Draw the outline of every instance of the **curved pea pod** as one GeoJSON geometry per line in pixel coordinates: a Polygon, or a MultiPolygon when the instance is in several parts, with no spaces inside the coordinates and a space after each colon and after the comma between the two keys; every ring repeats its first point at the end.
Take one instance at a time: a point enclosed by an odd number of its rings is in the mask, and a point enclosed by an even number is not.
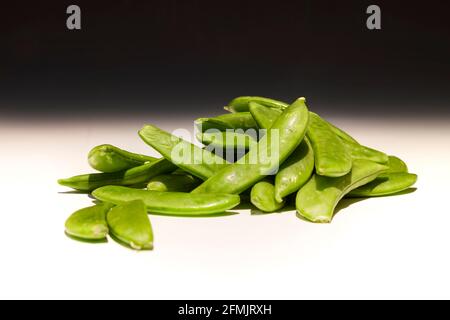
{"type": "Polygon", "coordinates": [[[255,102],[249,102],[249,108],[250,112],[260,129],[270,129],[274,123],[282,113],[282,109],[277,109],[269,108],[265,106],[255,102]]]}
{"type": "Polygon", "coordinates": [[[129,152],[108,144],[95,146],[88,154],[88,161],[91,167],[96,170],[107,173],[116,172],[125,170],[142,165],[148,162],[153,162],[157,160],[156,158],[138,154],[129,152]]]}
{"type": "Polygon", "coordinates": [[[159,152],[167,159],[185,171],[203,180],[205,180],[213,175],[228,164],[223,158],[182,139],[151,125],[145,125],[139,132],[140,137],[149,145],[159,152]]]}
{"type": "Polygon", "coordinates": [[[210,118],[200,118],[194,121],[195,125],[200,132],[204,132],[211,129],[217,129],[221,131],[224,131],[228,129],[241,129],[245,131],[251,129],[257,129],[258,127],[250,112],[242,112],[240,113],[232,113],[220,115],[216,117],[210,118]]]}
{"type": "Polygon", "coordinates": [[[351,143],[358,144],[359,144],[358,141],[351,136],[343,130],[337,127],[333,124],[322,118],[330,127],[333,132],[343,140],[351,143]]]}
{"type": "Polygon", "coordinates": [[[296,198],[296,207],[299,215],[304,218],[310,221],[320,223],[326,223],[331,222],[337,204],[343,197],[351,191],[374,180],[381,174],[387,171],[389,167],[367,160],[354,160],[353,167],[350,173],[341,177],[326,177],[315,174],[299,191],[296,198]]]}
{"type": "Polygon", "coordinates": [[[115,207],[110,210],[107,215],[107,222],[110,230],[110,234],[113,238],[135,250],[153,250],[153,234],[152,227],[143,202],[139,200],[131,201],[115,207]]]}
{"type": "Polygon", "coordinates": [[[387,164],[389,160],[388,156],[384,153],[380,151],[355,143],[344,140],[341,140],[351,155],[352,159],[359,159],[368,160],[379,163],[383,164],[387,164]]]}
{"type": "Polygon", "coordinates": [[[234,149],[247,150],[253,147],[257,144],[256,135],[256,130],[254,136],[249,134],[231,131],[217,131],[215,132],[209,132],[199,133],[197,136],[198,140],[209,147],[216,149],[234,149]]]}
{"type": "Polygon", "coordinates": [[[105,186],[94,191],[92,194],[96,199],[118,205],[131,201],[140,200],[144,202],[148,211],[152,213],[159,214],[181,216],[204,216],[223,212],[233,208],[240,203],[240,197],[236,195],[224,194],[196,194],[176,192],[161,192],[135,189],[117,186],[105,186]]]}
{"type": "Polygon", "coordinates": [[[65,231],[68,236],[85,241],[98,241],[105,240],[108,233],[108,228],[106,220],[106,214],[113,206],[112,204],[104,203],[100,203],[100,204],[79,210],[72,214],[65,222],[65,231]]]}
{"type": "Polygon", "coordinates": [[[299,145],[303,139],[307,128],[309,115],[304,98],[300,98],[285,110],[265,136],[260,139],[257,146],[251,149],[245,156],[234,163],[227,166],[206,181],[197,188],[193,190],[193,193],[217,193],[240,194],[257,182],[261,180],[266,176],[275,173],[279,167],[299,145]]]}
{"type": "Polygon", "coordinates": [[[296,149],[282,165],[275,178],[275,197],[278,202],[282,202],[283,198],[299,190],[309,179],[313,173],[314,169],[314,153],[311,145],[308,139],[306,137],[297,149],[296,149]]]}
{"type": "Polygon", "coordinates": [[[175,165],[165,159],[161,159],[154,162],[148,163],[141,166],[132,168],[124,171],[112,173],[97,173],[81,175],[65,179],[58,180],[58,183],[63,186],[69,187],[79,191],[89,192],[103,186],[109,185],[132,186],[140,186],[141,184],[145,184],[153,177],[162,174],[171,172],[177,169],[175,165]]]}
{"type": "Polygon", "coordinates": [[[408,172],[408,168],[405,162],[399,158],[391,155],[392,156],[388,156],[388,163],[389,169],[387,173],[406,173],[408,172]]]}
{"type": "Polygon", "coordinates": [[[343,176],[350,172],[352,165],[352,157],[342,141],[331,129],[329,125],[316,114],[310,111],[310,121],[307,135],[312,145],[314,152],[316,174],[329,177],[338,177],[343,176]]]}
{"type": "Polygon", "coordinates": [[[243,97],[238,97],[232,100],[225,108],[225,110],[235,113],[238,112],[245,112],[249,111],[249,103],[254,102],[260,104],[266,107],[277,109],[286,109],[289,105],[287,103],[269,98],[253,96],[241,96],[243,97]]]}
{"type": "Polygon", "coordinates": [[[189,174],[166,174],[164,175],[160,175],[155,177],[150,180],[147,186],[147,190],[151,191],[170,192],[190,192],[195,188],[202,183],[202,180],[189,174]]]}
{"type": "Polygon", "coordinates": [[[275,188],[273,184],[267,181],[260,181],[252,187],[250,195],[251,203],[261,211],[266,213],[270,213],[278,211],[284,207],[285,203],[284,201],[278,202],[275,198],[275,188]]]}
{"type": "Polygon", "coordinates": [[[381,175],[373,181],[354,190],[347,195],[349,197],[377,197],[397,194],[402,191],[406,190],[412,186],[417,182],[417,175],[409,173],[386,173],[381,175]]]}

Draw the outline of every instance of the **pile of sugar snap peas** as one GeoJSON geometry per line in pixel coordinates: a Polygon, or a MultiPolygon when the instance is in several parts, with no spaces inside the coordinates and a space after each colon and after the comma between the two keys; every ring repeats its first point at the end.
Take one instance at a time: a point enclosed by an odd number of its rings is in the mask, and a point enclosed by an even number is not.
{"type": "Polygon", "coordinates": [[[153,250],[153,233],[148,213],[171,216],[216,216],[236,207],[246,198],[263,213],[279,212],[291,200],[295,201],[298,217],[316,223],[331,223],[338,202],[345,197],[376,197],[402,193],[416,183],[417,175],[408,172],[406,164],[399,158],[362,145],[347,133],[307,109],[305,98],[300,98],[291,104],[263,97],[239,97],[232,100],[225,108],[229,113],[211,118],[201,118],[194,121],[198,131],[196,136],[205,146],[200,147],[151,125],[144,126],[138,133],[142,140],[162,155],[159,159],[126,151],[111,145],[103,145],[93,148],[88,155],[89,164],[101,173],[86,174],[59,180],[59,184],[90,194],[96,199],[94,206],[82,209],[71,215],[66,222],[65,229],[67,235],[75,239],[90,242],[105,242],[108,235],[120,243],[136,250],[153,250]],[[231,150],[234,160],[224,157],[224,149],[229,156],[231,150]],[[248,132],[264,132],[254,136],[248,132]]]}

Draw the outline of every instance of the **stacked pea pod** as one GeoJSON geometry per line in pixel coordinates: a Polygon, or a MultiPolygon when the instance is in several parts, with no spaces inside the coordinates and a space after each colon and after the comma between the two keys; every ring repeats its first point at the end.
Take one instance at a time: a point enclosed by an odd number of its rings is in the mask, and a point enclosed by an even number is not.
{"type": "Polygon", "coordinates": [[[96,146],[88,155],[90,166],[101,172],[59,180],[60,184],[84,192],[90,192],[98,201],[97,205],[77,211],[66,221],[66,233],[76,239],[88,241],[104,241],[108,234],[114,239],[134,249],[140,250],[153,248],[153,233],[147,213],[165,215],[188,216],[220,216],[239,205],[242,195],[249,194],[251,203],[261,211],[268,213],[280,211],[294,196],[298,216],[309,221],[321,223],[331,222],[337,204],[344,197],[373,197],[397,194],[411,187],[417,181],[417,176],[408,172],[406,164],[398,158],[362,145],[345,132],[308,110],[305,99],[301,98],[290,104],[262,97],[240,97],[231,101],[226,108],[230,113],[211,118],[200,118],[195,121],[198,131],[197,138],[206,146],[202,148],[151,125],[144,126],[139,132],[141,138],[163,156],[159,159],[133,153],[108,145],[96,146]]]}

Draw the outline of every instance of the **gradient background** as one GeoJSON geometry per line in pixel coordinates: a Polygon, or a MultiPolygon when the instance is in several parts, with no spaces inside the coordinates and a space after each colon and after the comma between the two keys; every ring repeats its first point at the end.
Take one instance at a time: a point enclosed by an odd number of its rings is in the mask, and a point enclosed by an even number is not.
{"type": "Polygon", "coordinates": [[[300,96],[307,96],[310,106],[319,112],[359,115],[422,117],[425,109],[428,116],[448,117],[450,89],[450,52],[448,6],[442,1],[428,1],[422,5],[409,1],[377,1],[382,8],[382,31],[371,31],[366,28],[366,7],[374,1],[346,1],[345,5],[334,1],[199,1],[156,0],[152,1],[42,1],[38,3],[1,2],[1,49],[0,109],[3,115],[14,117],[46,117],[83,116],[91,114],[130,116],[138,114],[153,115],[157,112],[181,115],[186,112],[215,113],[231,98],[241,95],[263,95],[290,101],[300,96]],[[82,7],[82,31],[70,31],[65,28],[67,6],[74,2],[82,7]]]}
{"type": "Polygon", "coordinates": [[[66,1],[0,2],[0,225],[0,298],[248,299],[375,298],[450,298],[448,183],[450,179],[450,56],[449,7],[442,2],[377,1],[382,10],[382,31],[366,30],[366,1],[277,1],[75,1],[82,9],[82,31],[66,30],[66,1]],[[411,171],[419,175],[416,191],[405,195],[361,200],[343,200],[331,225],[318,225],[299,220],[293,207],[279,214],[261,215],[253,207],[241,207],[234,216],[210,219],[183,219],[150,215],[155,234],[155,251],[137,253],[115,244],[91,245],[73,241],[64,236],[64,223],[70,213],[92,204],[92,199],[59,186],[56,179],[92,171],[85,158],[89,150],[97,144],[110,143],[134,152],[158,155],[140,140],[136,132],[147,122],[168,130],[179,128],[192,129],[193,118],[223,113],[222,106],[238,95],[262,95],[289,101],[306,95],[309,107],[356,137],[361,143],[405,159],[411,171]]]}

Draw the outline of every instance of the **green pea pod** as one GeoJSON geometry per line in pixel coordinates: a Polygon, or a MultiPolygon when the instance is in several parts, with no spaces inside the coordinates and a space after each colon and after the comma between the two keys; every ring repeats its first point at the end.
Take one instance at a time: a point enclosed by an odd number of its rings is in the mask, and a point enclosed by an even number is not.
{"type": "Polygon", "coordinates": [[[225,108],[225,110],[235,113],[240,112],[245,112],[249,111],[249,106],[250,102],[255,102],[260,104],[266,107],[277,109],[286,109],[289,105],[287,103],[268,98],[263,97],[251,96],[241,96],[243,97],[238,97],[232,100],[225,108]]]}
{"type": "Polygon", "coordinates": [[[262,129],[270,129],[274,123],[282,113],[282,109],[269,108],[265,106],[255,102],[249,102],[249,109],[258,126],[262,129]]]}
{"type": "Polygon", "coordinates": [[[155,177],[150,180],[147,186],[147,190],[151,191],[170,192],[190,192],[195,188],[202,183],[202,180],[189,174],[166,174],[164,175],[160,175],[155,177]]]}
{"type": "Polygon", "coordinates": [[[177,167],[169,161],[161,159],[154,162],[148,163],[141,166],[132,168],[124,171],[112,173],[99,173],[80,175],[65,179],[57,180],[60,185],[69,187],[80,191],[89,192],[103,186],[110,185],[131,186],[145,184],[153,177],[162,174],[171,172],[177,169],[177,167]]]}
{"type": "Polygon", "coordinates": [[[251,129],[257,130],[258,127],[250,112],[242,112],[240,113],[233,113],[220,115],[216,117],[212,118],[200,118],[194,121],[195,125],[200,132],[204,132],[210,129],[217,129],[221,131],[224,131],[228,129],[241,129],[245,131],[251,129]]]}
{"type": "Polygon", "coordinates": [[[226,194],[196,194],[176,192],[162,192],[142,190],[116,186],[105,186],[94,191],[92,194],[96,199],[118,205],[131,201],[140,200],[144,202],[149,212],[159,214],[181,216],[204,216],[223,212],[233,208],[240,203],[240,197],[236,195],[226,194]]]}
{"type": "Polygon", "coordinates": [[[206,150],[196,146],[182,139],[151,125],[145,125],[139,132],[140,137],[149,145],[158,151],[166,158],[185,171],[203,180],[207,179],[226,166],[227,162],[222,158],[206,150]]]}
{"type": "Polygon", "coordinates": [[[384,153],[374,149],[364,146],[360,144],[351,142],[345,140],[341,140],[351,155],[352,159],[359,159],[368,160],[379,163],[383,164],[387,164],[389,160],[388,156],[384,153]]]}
{"type": "Polygon", "coordinates": [[[391,195],[396,194],[409,188],[414,185],[417,181],[417,175],[409,173],[387,173],[378,177],[373,181],[354,190],[347,195],[349,197],[377,197],[391,195]]]}
{"type": "Polygon", "coordinates": [[[267,181],[260,181],[253,186],[251,190],[250,199],[251,197],[251,203],[261,211],[266,213],[270,213],[278,211],[284,207],[285,203],[284,201],[278,202],[275,198],[275,188],[273,184],[267,181]]]}
{"type": "Polygon", "coordinates": [[[354,144],[359,144],[358,141],[351,136],[343,130],[337,127],[331,123],[326,120],[322,118],[330,127],[333,132],[343,140],[354,144]]]}
{"type": "Polygon", "coordinates": [[[148,162],[153,162],[157,160],[156,158],[138,154],[129,152],[108,144],[96,146],[89,152],[88,157],[88,161],[92,168],[101,172],[109,173],[113,172],[117,172],[129,169],[135,167],[140,166],[148,162]]]}
{"type": "Polygon", "coordinates": [[[314,153],[308,138],[305,137],[304,141],[300,145],[289,157],[282,165],[275,178],[275,197],[278,202],[282,202],[283,198],[299,190],[309,179],[313,173],[314,169],[314,153]]]}
{"type": "Polygon", "coordinates": [[[79,210],[74,213],[66,220],[65,229],[66,234],[77,239],[85,241],[98,241],[105,240],[108,233],[108,228],[106,220],[106,214],[113,206],[112,204],[104,203],[100,203],[100,204],[79,210]]]}
{"type": "Polygon", "coordinates": [[[389,169],[387,173],[406,173],[408,172],[408,168],[405,162],[399,158],[395,156],[389,156],[388,159],[388,163],[389,169]]]}
{"type": "Polygon", "coordinates": [[[297,211],[300,216],[310,221],[320,223],[326,223],[331,222],[337,203],[347,194],[351,191],[374,180],[381,174],[388,170],[388,167],[368,160],[354,160],[351,172],[344,176],[340,177],[326,177],[315,174],[299,191],[297,195],[296,202],[297,211]]]}
{"type": "Polygon", "coordinates": [[[350,172],[352,165],[352,157],[340,138],[332,130],[329,125],[316,114],[311,112],[310,113],[310,122],[307,135],[312,145],[314,151],[316,174],[329,177],[338,177],[343,176],[350,172]]]}
{"type": "Polygon", "coordinates": [[[206,132],[197,134],[197,139],[204,144],[211,148],[218,149],[233,149],[248,150],[253,147],[257,144],[256,135],[256,130],[255,133],[255,138],[251,135],[237,132],[229,131],[222,132],[221,130],[216,132],[206,132]]]}
{"type": "Polygon", "coordinates": [[[193,193],[217,193],[240,194],[257,182],[263,179],[264,177],[277,171],[280,164],[284,162],[291,153],[296,149],[303,139],[308,125],[308,118],[309,114],[305,102],[305,98],[300,98],[285,110],[265,136],[260,139],[257,146],[251,149],[245,156],[234,163],[227,166],[206,181],[193,191],[193,193]]]}
{"type": "Polygon", "coordinates": [[[143,202],[138,200],[125,203],[115,207],[110,210],[107,215],[107,220],[110,231],[110,235],[121,243],[126,245],[136,250],[153,250],[153,234],[152,227],[143,202]]]}

